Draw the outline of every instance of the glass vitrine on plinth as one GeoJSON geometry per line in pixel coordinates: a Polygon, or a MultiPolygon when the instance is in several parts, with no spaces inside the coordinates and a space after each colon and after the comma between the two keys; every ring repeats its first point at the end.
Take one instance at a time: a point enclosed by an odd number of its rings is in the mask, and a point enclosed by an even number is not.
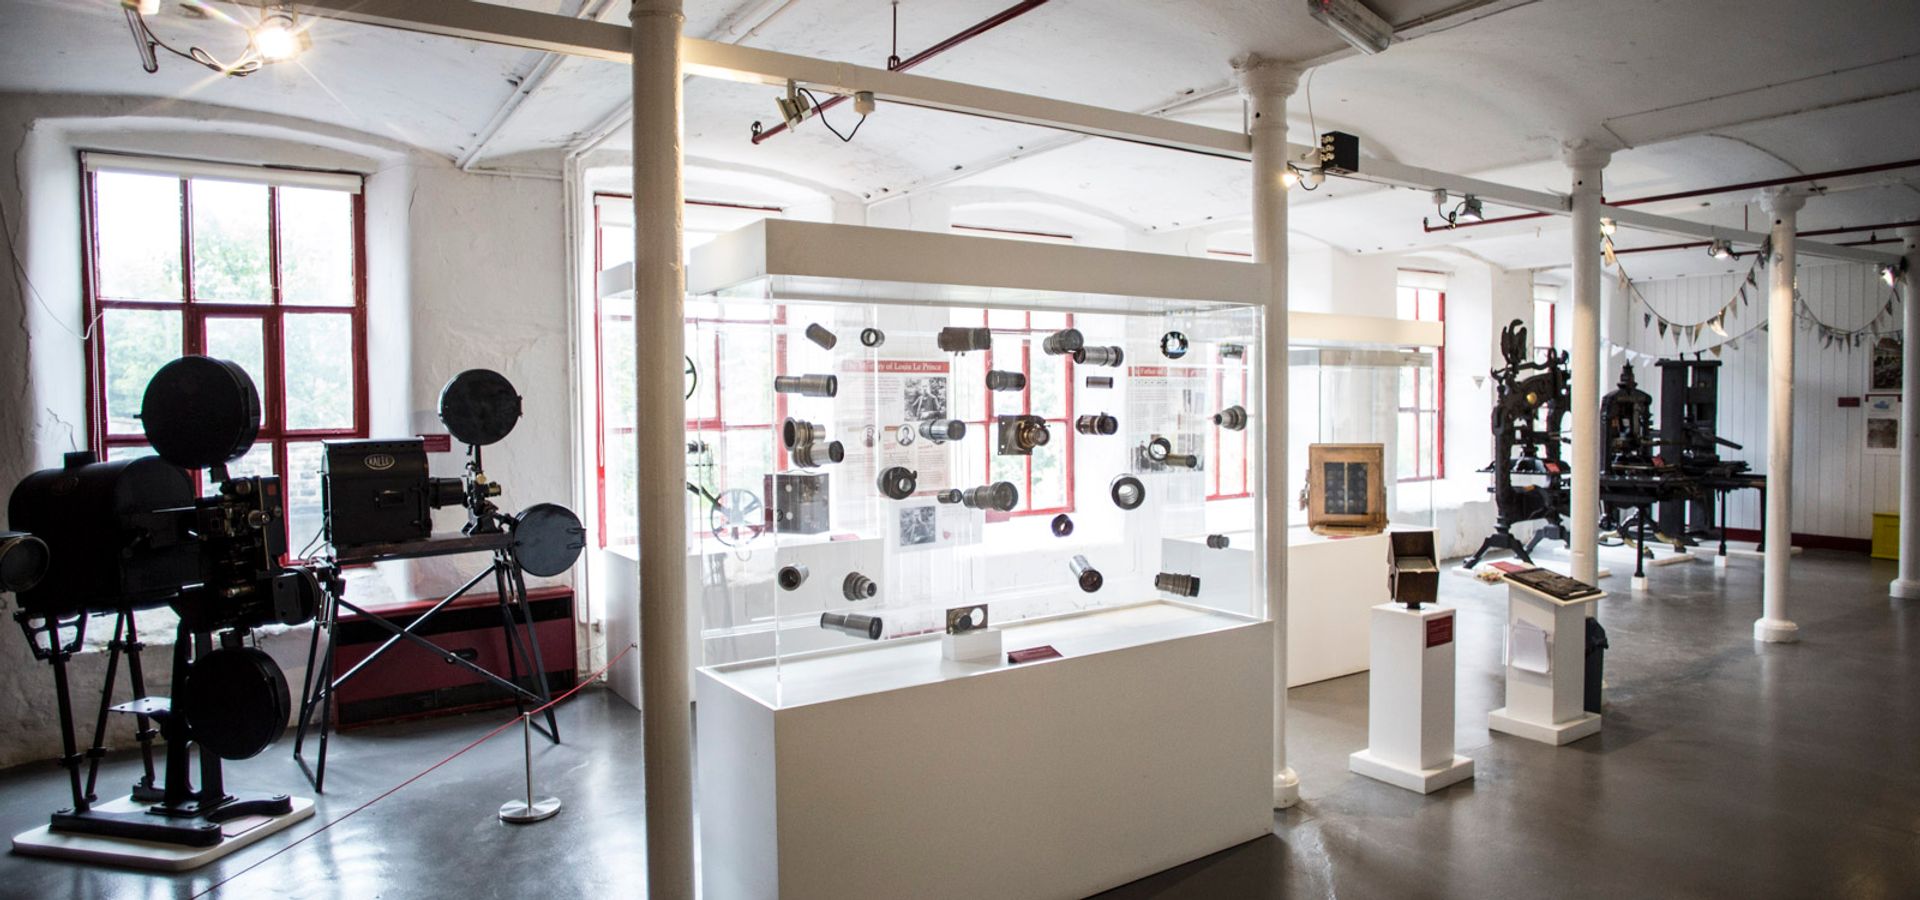
{"type": "Polygon", "coordinates": [[[696,684],[703,883],[713,897],[1086,895],[1266,833],[1271,828],[1272,624],[1265,619],[1263,531],[1258,517],[1265,268],[1236,263],[957,236],[772,220],[719,238],[694,253],[687,314],[689,597],[700,622],[696,684]],[[1243,533],[1229,578],[1198,577],[1194,556],[1166,550],[1170,538],[1213,533],[1243,533]]]}

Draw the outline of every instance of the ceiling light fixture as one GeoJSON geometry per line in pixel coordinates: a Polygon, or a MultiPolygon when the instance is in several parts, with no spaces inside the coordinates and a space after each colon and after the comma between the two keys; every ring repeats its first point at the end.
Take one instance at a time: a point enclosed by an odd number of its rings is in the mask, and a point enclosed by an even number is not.
{"type": "Polygon", "coordinates": [[[1455,214],[1457,218],[1477,222],[1484,220],[1484,214],[1482,201],[1474,195],[1467,193],[1455,214]]]}
{"type": "Polygon", "coordinates": [[[1600,229],[1603,236],[1611,237],[1617,232],[1617,224],[1611,217],[1602,217],[1600,220],[1600,229]]]}
{"type": "Polygon", "coordinates": [[[1392,43],[1393,29],[1391,25],[1358,0],[1307,0],[1310,15],[1363,53],[1371,55],[1385,51],[1392,43]]]}
{"type": "Polygon", "coordinates": [[[290,60],[298,56],[312,44],[305,30],[298,25],[297,18],[290,5],[280,4],[270,9],[264,10],[260,24],[252,30],[250,43],[252,51],[264,62],[270,63],[290,60]]]}
{"type": "Polygon", "coordinates": [[[1722,239],[1714,239],[1709,243],[1708,256],[1717,259],[1726,260],[1734,258],[1734,253],[1729,241],[1722,239]]]}
{"type": "Polygon", "coordinates": [[[197,0],[183,0],[179,11],[193,17],[217,19],[245,32],[248,44],[235,61],[227,62],[196,46],[181,50],[161,39],[148,24],[147,16],[159,14],[160,4],[155,0],[120,0],[140,56],[142,67],[148,73],[156,73],[159,67],[157,51],[163,50],[227,76],[242,77],[252,74],[268,64],[293,60],[311,46],[311,39],[291,3],[274,0],[261,0],[257,22],[250,27],[197,0]]]}
{"type": "Polygon", "coordinates": [[[1896,265],[1883,265],[1879,267],[1880,279],[1891,288],[1899,277],[1903,275],[1908,267],[1904,259],[1896,265]]]}

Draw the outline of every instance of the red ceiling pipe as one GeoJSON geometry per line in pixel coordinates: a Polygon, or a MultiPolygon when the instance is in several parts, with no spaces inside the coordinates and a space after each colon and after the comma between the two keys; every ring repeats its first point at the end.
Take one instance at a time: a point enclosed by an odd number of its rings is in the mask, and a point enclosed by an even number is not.
{"type": "MultiPolygon", "coordinates": [[[[1838,234],[1855,233],[1864,231],[1873,232],[1910,227],[1920,227],[1920,220],[1864,226],[1831,228],[1797,232],[1798,237],[1814,237],[1838,234]]],[[[1615,249],[1615,255],[1701,248],[1709,247],[1712,242],[1699,241],[1662,245],[1615,249]]],[[[1840,246],[1858,246],[1894,242],[1899,238],[1876,238],[1868,240],[1844,242],[1840,246]]],[[[1743,254],[1735,253],[1736,257],[1743,254]]]]}
{"type": "MultiPolygon", "coordinates": [[[[925,61],[1045,4],[1049,0],[1023,0],[947,38],[891,67],[895,71],[906,71],[925,61]]],[[[754,135],[750,138],[755,145],[774,135],[787,130],[787,126],[783,121],[754,135]]],[[[836,95],[818,104],[813,114],[818,115],[848,100],[847,95],[836,95]]]]}
{"type": "MultiPolygon", "coordinates": [[[[1902,161],[1720,186],[1616,201],[1606,201],[1612,206],[1625,207],[1665,201],[1795,184],[1819,180],[1876,173],[1920,166],[1920,158],[1902,161]]],[[[1461,223],[1456,226],[1422,224],[1426,233],[1541,218],[1550,214],[1534,212],[1461,223]]]]}
{"type": "Polygon", "coordinates": [[[727,201],[695,199],[689,198],[684,201],[685,205],[775,213],[785,213],[785,208],[778,206],[727,201]]]}
{"type": "Polygon", "coordinates": [[[1034,237],[1050,239],[1071,241],[1075,239],[1071,234],[978,225],[952,224],[950,228],[957,231],[967,231],[997,234],[1003,234],[1024,237],[1034,237]]]}

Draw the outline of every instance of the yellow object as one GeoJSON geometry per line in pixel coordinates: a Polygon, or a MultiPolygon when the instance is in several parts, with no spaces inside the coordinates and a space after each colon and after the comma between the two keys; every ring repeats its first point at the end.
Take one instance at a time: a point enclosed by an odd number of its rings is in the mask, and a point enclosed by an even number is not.
{"type": "Polygon", "coordinates": [[[1874,513],[1873,518],[1873,526],[1871,546],[1871,557],[1878,559],[1899,559],[1899,515],[1895,513],[1874,513]]]}

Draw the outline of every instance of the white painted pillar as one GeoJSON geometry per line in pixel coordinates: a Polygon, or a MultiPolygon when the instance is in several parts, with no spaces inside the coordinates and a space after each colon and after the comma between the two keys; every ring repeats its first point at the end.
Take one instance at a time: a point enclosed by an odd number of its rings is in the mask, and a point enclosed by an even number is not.
{"type": "Polygon", "coordinates": [[[1611,153],[1584,141],[1566,145],[1563,155],[1572,175],[1571,204],[1573,316],[1570,354],[1572,409],[1567,423],[1572,441],[1570,522],[1571,540],[1571,577],[1589,584],[1598,584],[1599,476],[1599,441],[1594,438],[1600,427],[1600,374],[1603,366],[1600,330],[1601,290],[1600,208],[1604,170],[1611,153]]]}
{"type": "Polygon", "coordinates": [[[640,597],[627,601],[640,603],[647,895],[654,900],[691,900],[695,897],[690,669],[687,629],[690,604],[686,589],[687,522],[681,474],[685,468],[683,199],[682,80],[680,38],[684,17],[681,0],[634,0],[632,7],[632,155],[637,415],[648,426],[637,430],[640,597]]]}
{"type": "Polygon", "coordinates": [[[1254,56],[1237,63],[1242,92],[1250,105],[1253,158],[1254,260],[1269,267],[1270,287],[1263,334],[1262,481],[1263,505],[1259,511],[1265,535],[1267,613],[1274,624],[1274,668],[1273,807],[1288,808],[1299,802],[1298,776],[1287,763],[1286,745],[1287,705],[1288,526],[1290,505],[1285,487],[1288,482],[1288,196],[1284,177],[1287,161],[1286,101],[1299,84],[1299,68],[1254,56]]]}
{"type": "Polygon", "coordinates": [[[1903,599],[1920,599],[1920,407],[1920,366],[1920,228],[1902,229],[1906,269],[1902,282],[1904,370],[1902,415],[1900,427],[1901,489],[1898,578],[1889,585],[1890,596],[1903,599]]]}
{"type": "Polygon", "coordinates": [[[1795,319],[1796,239],[1796,215],[1805,202],[1805,195],[1774,190],[1765,195],[1762,203],[1772,220],[1769,268],[1769,339],[1767,495],[1762,617],[1753,624],[1754,640],[1770,642],[1792,642],[1798,639],[1798,626],[1788,618],[1788,580],[1791,555],[1795,319]]]}

